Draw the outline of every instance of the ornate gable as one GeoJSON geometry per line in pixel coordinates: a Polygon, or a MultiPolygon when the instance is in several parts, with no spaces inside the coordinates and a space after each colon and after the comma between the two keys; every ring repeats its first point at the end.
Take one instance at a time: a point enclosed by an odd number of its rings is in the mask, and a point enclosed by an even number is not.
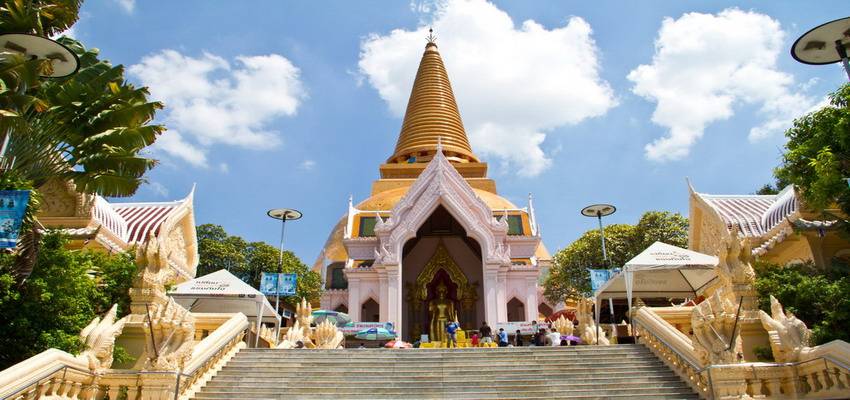
{"type": "Polygon", "coordinates": [[[376,265],[397,265],[401,264],[400,255],[404,243],[415,236],[417,230],[439,205],[443,205],[464,228],[469,236],[477,240],[481,244],[485,263],[489,264],[510,265],[510,255],[506,241],[508,226],[505,220],[497,221],[486,203],[477,196],[471,187],[451,164],[442,152],[442,146],[438,144],[436,154],[405,195],[394,207],[388,220],[383,221],[379,218],[375,227],[375,234],[378,239],[378,248],[376,252],[376,265]]]}

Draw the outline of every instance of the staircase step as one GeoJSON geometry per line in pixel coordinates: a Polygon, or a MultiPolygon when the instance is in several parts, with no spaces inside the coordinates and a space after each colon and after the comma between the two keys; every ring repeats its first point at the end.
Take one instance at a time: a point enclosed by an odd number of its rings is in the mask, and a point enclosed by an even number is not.
{"type": "Polygon", "coordinates": [[[316,350],[242,349],[194,396],[198,399],[391,399],[406,398],[429,399],[550,399],[555,398],[578,399],[699,399],[692,389],[642,345],[448,349],[417,349],[405,350],[371,349],[316,350]]]}

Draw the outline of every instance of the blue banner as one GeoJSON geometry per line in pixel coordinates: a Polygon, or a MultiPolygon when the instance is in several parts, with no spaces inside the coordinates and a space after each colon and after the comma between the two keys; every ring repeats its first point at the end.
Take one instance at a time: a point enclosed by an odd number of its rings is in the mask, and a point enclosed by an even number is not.
{"type": "Polygon", "coordinates": [[[280,274],[279,282],[280,284],[278,293],[283,296],[296,295],[297,279],[297,274],[287,274],[283,273],[285,274],[280,274]]]}
{"type": "Polygon", "coordinates": [[[588,269],[590,276],[591,286],[591,290],[595,292],[597,290],[606,282],[610,279],[620,271],[619,269],[588,269]]]}
{"type": "Polygon", "coordinates": [[[277,295],[278,289],[278,282],[279,274],[275,273],[266,273],[261,273],[260,286],[259,291],[265,295],[277,295]]]}
{"type": "Polygon", "coordinates": [[[26,190],[4,190],[0,192],[0,248],[15,248],[17,245],[22,222],[26,210],[30,195],[30,191],[26,190]]]}
{"type": "Polygon", "coordinates": [[[285,296],[296,295],[297,279],[297,274],[279,273],[266,273],[261,273],[260,288],[259,290],[265,295],[285,296]]]}

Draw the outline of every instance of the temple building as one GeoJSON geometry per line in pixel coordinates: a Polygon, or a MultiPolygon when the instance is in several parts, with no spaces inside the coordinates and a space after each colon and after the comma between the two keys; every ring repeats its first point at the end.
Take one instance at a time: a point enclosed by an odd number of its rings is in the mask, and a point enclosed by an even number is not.
{"type": "Polygon", "coordinates": [[[371,197],[354,204],[350,198],[347,212],[332,231],[314,266],[321,273],[327,288],[321,300],[321,308],[347,312],[355,322],[391,322],[404,339],[418,339],[422,333],[435,337],[432,327],[456,317],[463,329],[475,329],[485,320],[491,325],[513,321],[531,321],[551,314],[556,307],[543,298],[539,278],[552,261],[542,242],[530,195],[527,207],[519,207],[498,194],[495,181],[487,177],[487,164],[479,159],[470,146],[441,56],[435,43],[429,40],[420,62],[394,153],[379,168],[380,178],[372,183],[371,197]]]}
{"type": "Polygon", "coordinates": [[[68,247],[72,249],[84,248],[109,252],[123,252],[135,247],[140,265],[156,263],[167,267],[176,284],[195,277],[198,260],[198,254],[193,205],[194,189],[183,199],[167,202],[141,202],[129,203],[111,202],[99,195],[79,193],[72,183],[52,179],[38,189],[44,199],[37,216],[43,228],[61,231],[69,240],[68,247]],[[154,257],[158,260],[140,261],[146,257],[154,257]],[[144,252],[152,252],[152,254],[140,254],[144,252]]]}
{"type": "Polygon", "coordinates": [[[822,213],[809,211],[792,184],[775,195],[723,195],[699,193],[689,184],[690,249],[709,254],[717,254],[719,244],[725,235],[735,233],[747,239],[753,256],[760,260],[782,265],[809,262],[821,267],[827,266],[835,259],[840,259],[844,262],[850,261],[850,243],[840,235],[839,225],[844,219],[843,214],[837,207],[822,213]]]}

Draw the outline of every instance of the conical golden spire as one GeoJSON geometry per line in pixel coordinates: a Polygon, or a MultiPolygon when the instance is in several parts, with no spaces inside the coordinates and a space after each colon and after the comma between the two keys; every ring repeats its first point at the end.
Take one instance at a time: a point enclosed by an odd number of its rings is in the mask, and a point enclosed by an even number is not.
{"type": "Polygon", "coordinates": [[[473,153],[463,126],[446,70],[432,36],[430,36],[419,66],[411,93],[394,154],[388,159],[387,163],[404,163],[430,160],[436,150],[439,138],[442,143],[443,151],[450,160],[458,162],[479,162],[473,153]]]}

